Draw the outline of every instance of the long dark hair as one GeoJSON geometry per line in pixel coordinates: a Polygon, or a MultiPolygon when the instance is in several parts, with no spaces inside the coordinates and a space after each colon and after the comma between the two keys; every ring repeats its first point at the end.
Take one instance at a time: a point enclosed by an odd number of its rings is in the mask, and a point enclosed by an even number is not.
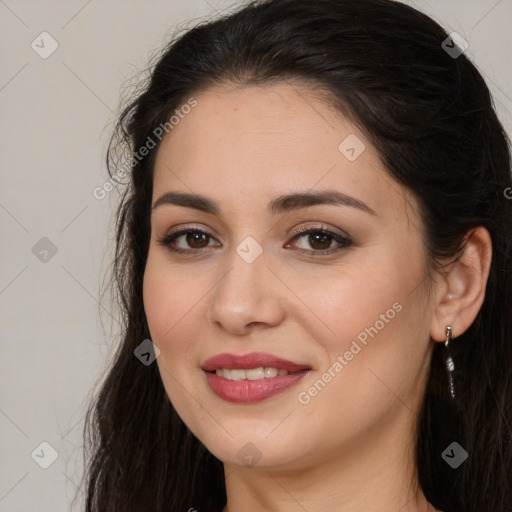
{"type": "Polygon", "coordinates": [[[450,401],[443,365],[443,344],[436,343],[418,425],[416,459],[419,483],[428,501],[445,512],[512,511],[511,378],[512,356],[512,219],[510,142],[496,114],[490,93],[480,73],[465,55],[447,51],[454,43],[442,44],[450,35],[429,17],[404,4],[390,0],[265,0],[246,3],[233,13],[197,25],[171,41],[154,67],[143,90],[122,112],[106,158],[113,179],[119,176],[118,148],[122,147],[131,155],[128,181],[117,212],[116,251],[112,275],[124,318],[122,341],[100,390],[88,411],[84,435],[86,442],[87,512],[219,511],[226,501],[223,465],[193,435],[178,416],[167,397],[156,364],[145,366],[134,356],[134,349],[145,339],[150,338],[142,300],[142,282],[149,245],[153,166],[159,143],[154,130],[168,122],[174,111],[202,90],[225,82],[243,86],[292,79],[328,93],[332,106],[357,124],[377,149],[389,175],[410,190],[419,200],[429,266],[432,272],[462,253],[467,232],[480,225],[489,231],[494,247],[484,303],[470,329],[454,340],[458,399],[456,408],[450,401]],[[468,459],[455,470],[443,460],[442,453],[454,440],[468,452],[468,459]],[[150,137],[157,145],[142,158],[132,158],[150,137]]]}

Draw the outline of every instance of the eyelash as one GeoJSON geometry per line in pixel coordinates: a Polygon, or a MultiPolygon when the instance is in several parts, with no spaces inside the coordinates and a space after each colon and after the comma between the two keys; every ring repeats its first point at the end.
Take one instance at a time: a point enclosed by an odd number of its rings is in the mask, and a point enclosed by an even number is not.
{"type": "MultiPolygon", "coordinates": [[[[317,228],[299,228],[290,241],[297,239],[310,234],[323,234],[328,236],[340,244],[339,246],[323,250],[310,250],[298,249],[299,254],[304,254],[312,256],[331,255],[351,246],[353,242],[349,237],[340,235],[329,230],[323,227],[317,228]]],[[[192,233],[199,233],[211,238],[214,238],[209,233],[198,228],[189,228],[166,235],[156,241],[161,244],[174,253],[186,254],[197,253],[206,248],[198,249],[184,249],[173,247],[171,244],[180,236],[192,233]]]]}

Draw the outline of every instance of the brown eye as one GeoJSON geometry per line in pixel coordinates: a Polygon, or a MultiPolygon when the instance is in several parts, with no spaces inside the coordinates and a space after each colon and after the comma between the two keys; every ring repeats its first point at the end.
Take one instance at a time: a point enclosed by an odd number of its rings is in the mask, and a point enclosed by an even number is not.
{"type": "Polygon", "coordinates": [[[301,230],[292,240],[297,240],[302,239],[306,240],[306,244],[313,249],[309,249],[306,247],[299,247],[299,252],[314,255],[331,254],[339,251],[352,245],[353,241],[349,238],[330,231],[324,228],[310,228],[305,230],[301,230]],[[332,246],[333,241],[339,245],[332,246]]]}
{"type": "Polygon", "coordinates": [[[190,247],[195,248],[202,248],[207,246],[208,244],[204,245],[205,238],[207,240],[208,235],[198,232],[188,232],[185,236],[184,234],[186,243],[190,245],[190,247]]]}
{"type": "MultiPolygon", "coordinates": [[[[297,240],[304,239],[309,247],[300,247],[296,250],[300,253],[316,256],[332,254],[350,246],[353,244],[352,240],[346,236],[339,235],[324,228],[309,228],[311,229],[302,230],[292,238],[292,241],[297,240]],[[333,246],[334,241],[337,245],[333,246]]],[[[210,241],[215,240],[212,236],[206,232],[199,229],[186,229],[174,233],[170,233],[157,241],[173,252],[178,253],[198,254],[209,247],[221,245],[211,245],[210,241]]],[[[286,249],[294,244],[289,243],[285,245],[286,249]]]]}
{"type": "Polygon", "coordinates": [[[308,235],[308,242],[314,249],[323,250],[329,248],[333,239],[329,235],[322,233],[318,233],[316,234],[312,234],[308,235]]]}
{"type": "Polygon", "coordinates": [[[210,234],[198,229],[186,229],[188,230],[183,230],[173,233],[167,235],[157,241],[168,248],[172,252],[184,253],[199,252],[199,250],[209,247],[209,241],[214,238],[210,234]],[[184,246],[177,245],[179,240],[184,246]]]}

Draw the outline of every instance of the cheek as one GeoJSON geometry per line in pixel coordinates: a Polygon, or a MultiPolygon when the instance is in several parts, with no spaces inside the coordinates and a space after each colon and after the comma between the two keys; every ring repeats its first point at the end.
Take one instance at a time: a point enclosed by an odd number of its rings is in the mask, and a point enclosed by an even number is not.
{"type": "Polygon", "coordinates": [[[187,348],[188,344],[179,341],[188,339],[186,333],[193,312],[192,305],[198,301],[194,299],[194,291],[185,284],[191,280],[176,279],[177,272],[172,270],[168,264],[158,261],[158,258],[149,256],[144,275],[143,286],[143,295],[144,307],[151,339],[160,350],[160,354],[156,361],[167,393],[172,402],[180,398],[175,379],[182,383],[185,374],[184,369],[192,366],[192,361],[188,361],[191,357],[191,353],[187,348]]]}
{"type": "Polygon", "coordinates": [[[166,261],[150,254],[145,270],[143,284],[143,298],[145,312],[152,341],[160,350],[160,354],[156,361],[167,396],[185,423],[190,424],[197,418],[202,418],[205,414],[190,397],[190,393],[196,397],[197,375],[199,371],[189,343],[195,323],[194,316],[198,303],[200,291],[199,284],[182,272],[174,268],[166,261]]]}
{"type": "Polygon", "coordinates": [[[400,323],[403,309],[403,285],[401,278],[388,269],[379,273],[374,266],[365,264],[364,268],[355,269],[351,266],[349,271],[342,270],[333,274],[334,279],[319,279],[306,284],[307,293],[303,318],[311,319],[307,328],[310,332],[315,324],[324,348],[332,358],[350,349],[353,340],[358,340],[363,348],[368,339],[378,338],[394,324],[400,323]]]}
{"type": "Polygon", "coordinates": [[[205,378],[199,366],[202,347],[208,342],[204,339],[204,333],[199,326],[204,327],[206,296],[213,284],[205,278],[201,278],[200,273],[184,266],[172,265],[164,253],[155,250],[152,255],[150,250],[143,280],[143,295],[144,307],[151,339],[160,350],[157,364],[168,395],[173,403],[180,401],[185,393],[183,387],[194,395],[200,379],[205,378]]]}
{"type": "Polygon", "coordinates": [[[152,263],[150,257],[144,274],[143,287],[143,296],[144,308],[152,340],[160,346],[165,338],[165,332],[175,323],[173,318],[177,313],[175,305],[176,303],[173,296],[176,292],[176,288],[168,286],[169,282],[159,269],[159,266],[152,263]]]}
{"type": "Polygon", "coordinates": [[[370,344],[375,347],[375,355],[386,360],[390,358],[390,350],[408,350],[413,347],[409,336],[423,331],[428,313],[423,295],[425,276],[420,249],[415,238],[407,244],[397,236],[395,243],[379,241],[379,245],[367,250],[364,260],[357,261],[355,256],[346,259],[345,264],[338,272],[333,273],[336,277],[330,280],[322,279],[308,287],[307,301],[317,312],[324,325],[326,347],[331,355],[338,355],[350,350],[354,341],[360,345],[361,349],[358,357],[369,348],[370,344]]]}
{"type": "Polygon", "coordinates": [[[169,344],[172,339],[176,339],[176,335],[186,324],[187,317],[194,314],[193,309],[204,291],[197,279],[193,279],[184,269],[174,267],[160,254],[152,254],[150,250],[143,280],[143,296],[144,308],[149,328],[155,342],[165,345],[169,344]]]}
{"type": "MultiPolygon", "coordinates": [[[[352,272],[341,272],[335,280],[319,280],[307,286],[307,303],[316,315],[303,315],[303,328],[311,333],[319,333],[315,340],[322,346],[323,356],[316,377],[328,382],[325,386],[320,382],[316,387],[321,390],[322,398],[315,398],[318,404],[346,403],[351,406],[344,412],[357,410],[358,403],[390,405],[396,398],[395,392],[400,396],[407,395],[411,390],[411,382],[416,382],[427,355],[428,343],[428,313],[422,294],[421,286],[411,293],[417,283],[421,283],[421,265],[405,267],[390,259],[386,265],[384,257],[378,266],[377,262],[352,272]]],[[[309,391],[302,386],[301,391],[309,391]]]]}

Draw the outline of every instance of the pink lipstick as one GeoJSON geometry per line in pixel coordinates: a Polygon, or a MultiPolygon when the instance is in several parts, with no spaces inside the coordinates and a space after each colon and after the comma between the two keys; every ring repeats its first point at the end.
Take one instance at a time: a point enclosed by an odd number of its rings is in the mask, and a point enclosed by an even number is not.
{"type": "Polygon", "coordinates": [[[252,353],[241,355],[223,353],[210,358],[203,363],[202,368],[205,372],[208,385],[213,392],[222,399],[234,403],[252,403],[264,400],[288,389],[304,377],[312,368],[308,365],[296,363],[266,353],[252,353]]]}

